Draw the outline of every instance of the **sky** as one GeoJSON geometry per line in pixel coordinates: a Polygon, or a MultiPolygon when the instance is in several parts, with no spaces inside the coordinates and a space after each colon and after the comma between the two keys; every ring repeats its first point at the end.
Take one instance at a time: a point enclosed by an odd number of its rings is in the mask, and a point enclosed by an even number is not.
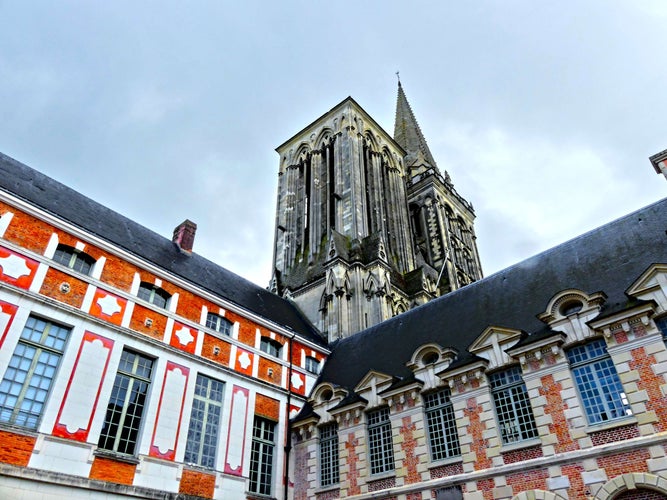
{"type": "Polygon", "coordinates": [[[166,237],[186,218],[198,224],[194,251],[264,287],[270,281],[278,169],[276,147],[350,95],[389,133],[393,133],[398,70],[403,88],[440,169],[449,172],[456,190],[475,206],[477,243],[485,276],[667,196],[667,181],[653,170],[648,157],[667,148],[667,37],[667,3],[660,1],[519,1],[280,1],[76,1],[0,0],[0,151],[69,186],[166,237]]]}

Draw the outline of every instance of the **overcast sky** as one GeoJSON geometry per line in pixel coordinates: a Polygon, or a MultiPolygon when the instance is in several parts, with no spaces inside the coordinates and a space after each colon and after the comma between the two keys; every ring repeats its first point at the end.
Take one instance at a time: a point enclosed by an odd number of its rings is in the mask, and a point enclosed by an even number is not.
{"type": "Polygon", "coordinates": [[[666,196],[667,182],[652,169],[647,157],[667,148],[667,2],[660,1],[396,1],[234,1],[0,1],[0,150],[169,238],[175,226],[187,218],[199,224],[194,251],[265,287],[270,279],[278,160],[274,148],[350,95],[391,134],[397,93],[396,71],[439,167],[449,172],[458,192],[474,204],[479,249],[485,276],[666,196]]]}

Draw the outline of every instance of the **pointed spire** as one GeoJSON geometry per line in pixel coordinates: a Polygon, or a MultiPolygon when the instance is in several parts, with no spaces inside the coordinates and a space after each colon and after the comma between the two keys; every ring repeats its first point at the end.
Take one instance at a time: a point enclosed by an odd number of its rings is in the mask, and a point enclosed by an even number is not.
{"type": "Polygon", "coordinates": [[[399,78],[398,85],[398,94],[396,108],[394,138],[396,142],[408,152],[408,159],[409,163],[413,163],[415,159],[423,155],[423,159],[431,165],[437,168],[437,165],[430,151],[406,97],[399,78]]]}

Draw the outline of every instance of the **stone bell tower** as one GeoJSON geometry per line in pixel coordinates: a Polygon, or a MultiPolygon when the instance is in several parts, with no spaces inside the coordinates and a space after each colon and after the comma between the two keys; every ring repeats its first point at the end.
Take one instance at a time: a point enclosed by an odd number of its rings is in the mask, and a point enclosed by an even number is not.
{"type": "Polygon", "coordinates": [[[454,191],[449,177],[440,175],[399,83],[395,132],[393,139],[350,96],[277,148],[280,159],[273,266],[272,290],[295,301],[308,318],[332,341],[353,334],[482,276],[472,230],[474,214],[470,205],[454,191]]]}

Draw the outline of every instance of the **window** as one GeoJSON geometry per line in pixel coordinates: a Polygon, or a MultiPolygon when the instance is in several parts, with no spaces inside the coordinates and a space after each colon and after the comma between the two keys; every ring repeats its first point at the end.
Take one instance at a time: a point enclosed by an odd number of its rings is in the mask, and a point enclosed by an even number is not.
{"type": "Polygon", "coordinates": [[[256,416],[254,420],[250,464],[249,487],[250,492],[266,495],[270,495],[272,487],[273,460],[275,444],[274,441],[275,423],[269,420],[256,416]]]}
{"type": "Polygon", "coordinates": [[[389,408],[385,408],[375,411],[369,412],[367,416],[368,420],[368,444],[371,469],[371,474],[377,474],[394,470],[393,442],[392,441],[391,426],[389,418],[389,408]]]}
{"type": "Polygon", "coordinates": [[[207,314],[206,325],[207,327],[224,335],[230,336],[232,331],[232,322],[225,318],[217,314],[211,313],[210,312],[207,314]]]}
{"type": "Polygon", "coordinates": [[[582,302],[578,300],[570,300],[561,305],[559,310],[560,314],[564,316],[568,316],[576,313],[582,310],[583,306],[582,302]]]}
{"type": "Polygon", "coordinates": [[[318,360],[314,357],[308,356],[305,359],[305,369],[309,372],[313,373],[314,374],[318,374],[320,369],[320,364],[318,360]]]}
{"type": "Polygon", "coordinates": [[[134,454],[140,425],[145,405],[150,382],[153,365],[153,360],[134,352],[125,350],[122,354],[107,410],[104,424],[98,445],[100,448],[126,454],[134,454]]]}
{"type": "Polygon", "coordinates": [[[280,357],[281,352],[282,348],[282,344],[268,337],[261,337],[260,344],[260,350],[268,354],[276,357],[280,357]]]}
{"type": "Polygon", "coordinates": [[[184,461],[201,466],[211,468],[215,468],[215,462],[222,408],[224,383],[198,374],[195,389],[192,412],[188,433],[184,461]]]}
{"type": "Polygon", "coordinates": [[[87,254],[67,245],[59,244],[53,257],[54,261],[78,272],[88,275],[95,262],[94,258],[87,254]]]}
{"type": "Polygon", "coordinates": [[[450,398],[450,393],[449,389],[444,389],[437,392],[429,394],[424,397],[424,403],[431,455],[432,460],[436,461],[460,455],[460,447],[453,407],[450,398]]]}
{"type": "Polygon", "coordinates": [[[319,433],[320,437],[319,448],[320,470],[320,483],[322,487],[333,485],[339,483],[339,465],[338,442],[338,428],[336,424],[332,423],[321,427],[319,433]]]}
{"type": "Polygon", "coordinates": [[[575,382],[590,424],[595,424],[622,417],[631,414],[630,407],[613,362],[607,352],[605,339],[597,339],[591,342],[569,349],[567,355],[575,382]]]}
{"type": "Polygon", "coordinates": [[[657,319],[655,319],[655,323],[658,328],[662,333],[663,337],[667,339],[667,316],[657,319]]]}
{"type": "Polygon", "coordinates": [[[512,443],[533,438],[538,436],[536,425],[525,385],[521,376],[520,367],[516,366],[506,370],[489,375],[490,384],[497,415],[502,440],[504,444],[512,443]]]}
{"type": "Polygon", "coordinates": [[[166,291],[161,288],[146,282],[141,282],[137,296],[141,299],[161,308],[166,308],[170,295],[166,291]]]}
{"type": "Polygon", "coordinates": [[[0,385],[0,422],[12,424],[32,429],[37,429],[45,404],[71,329],[64,326],[31,316],[27,321],[0,385]]]}

